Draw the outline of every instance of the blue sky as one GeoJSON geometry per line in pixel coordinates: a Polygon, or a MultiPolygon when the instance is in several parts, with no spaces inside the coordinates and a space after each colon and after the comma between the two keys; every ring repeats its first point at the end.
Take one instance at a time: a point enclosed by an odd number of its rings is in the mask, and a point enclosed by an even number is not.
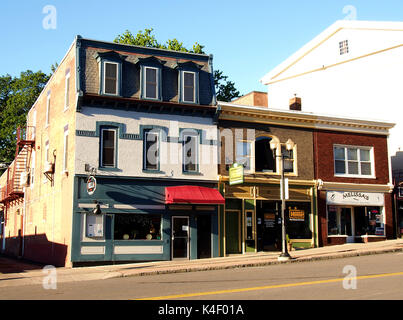
{"type": "Polygon", "coordinates": [[[253,90],[266,91],[265,87],[258,82],[261,77],[334,22],[355,14],[357,20],[403,21],[403,1],[399,0],[319,0],[267,1],[209,0],[200,1],[186,0],[156,0],[152,1],[122,0],[107,1],[99,0],[0,0],[0,75],[10,74],[17,75],[22,71],[29,69],[49,73],[51,64],[60,61],[77,34],[89,38],[110,41],[127,29],[135,33],[146,28],[153,28],[157,40],[162,43],[169,39],[176,38],[190,49],[195,41],[205,46],[206,53],[214,55],[214,68],[222,70],[244,95],[253,90]],[[56,9],[56,29],[45,29],[42,24],[48,13],[42,11],[46,5],[53,5],[56,9]],[[346,6],[353,6],[355,11],[343,12],[346,6]]]}

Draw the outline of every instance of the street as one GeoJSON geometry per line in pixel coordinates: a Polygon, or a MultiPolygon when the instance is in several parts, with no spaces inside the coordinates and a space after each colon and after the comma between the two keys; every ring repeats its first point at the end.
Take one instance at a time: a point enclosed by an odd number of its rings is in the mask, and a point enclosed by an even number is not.
{"type": "Polygon", "coordinates": [[[0,293],[3,300],[15,300],[36,299],[56,300],[60,299],[69,300],[129,300],[146,299],[167,300],[171,299],[222,300],[320,300],[324,299],[353,300],[360,299],[364,300],[403,299],[403,253],[389,253],[340,259],[284,264],[260,267],[169,274],[150,276],[131,277],[88,281],[58,283],[56,289],[45,289],[40,285],[34,285],[6,287],[0,289],[0,293]]]}

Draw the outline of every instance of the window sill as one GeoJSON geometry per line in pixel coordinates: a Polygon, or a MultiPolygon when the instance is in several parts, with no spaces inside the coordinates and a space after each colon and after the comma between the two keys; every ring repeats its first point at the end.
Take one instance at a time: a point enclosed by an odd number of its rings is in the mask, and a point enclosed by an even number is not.
{"type": "Polygon", "coordinates": [[[112,171],[117,172],[121,171],[121,169],[114,167],[98,167],[98,170],[103,171],[112,171]]]}
{"type": "Polygon", "coordinates": [[[145,173],[150,173],[161,174],[165,174],[165,172],[160,170],[154,170],[146,169],[142,169],[142,172],[145,173]]]}
{"type": "Polygon", "coordinates": [[[69,174],[68,170],[63,170],[62,172],[61,170],[61,175],[65,175],[68,176],[69,174]]]}
{"type": "Polygon", "coordinates": [[[372,176],[358,175],[348,175],[336,174],[333,176],[341,178],[352,178],[369,179],[376,179],[376,176],[372,176]]]}
{"type": "Polygon", "coordinates": [[[204,175],[200,172],[195,172],[183,171],[182,174],[185,175],[193,175],[198,176],[202,176],[204,175]]]}

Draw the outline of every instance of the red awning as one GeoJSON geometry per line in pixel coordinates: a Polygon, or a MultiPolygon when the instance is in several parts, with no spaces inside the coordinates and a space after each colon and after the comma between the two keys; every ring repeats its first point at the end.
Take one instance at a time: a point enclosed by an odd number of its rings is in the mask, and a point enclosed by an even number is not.
{"type": "Polygon", "coordinates": [[[193,186],[178,186],[174,187],[165,187],[165,204],[176,204],[180,203],[195,204],[224,204],[225,200],[219,192],[218,190],[210,188],[205,187],[193,186]]]}

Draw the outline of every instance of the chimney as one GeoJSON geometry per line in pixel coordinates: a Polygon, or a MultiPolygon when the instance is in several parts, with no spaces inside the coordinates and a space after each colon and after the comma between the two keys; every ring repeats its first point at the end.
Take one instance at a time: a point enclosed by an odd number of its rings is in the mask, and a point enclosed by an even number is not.
{"type": "Polygon", "coordinates": [[[289,106],[290,110],[301,111],[301,106],[302,106],[301,102],[301,98],[300,98],[295,95],[295,97],[291,98],[289,101],[289,106]]]}

